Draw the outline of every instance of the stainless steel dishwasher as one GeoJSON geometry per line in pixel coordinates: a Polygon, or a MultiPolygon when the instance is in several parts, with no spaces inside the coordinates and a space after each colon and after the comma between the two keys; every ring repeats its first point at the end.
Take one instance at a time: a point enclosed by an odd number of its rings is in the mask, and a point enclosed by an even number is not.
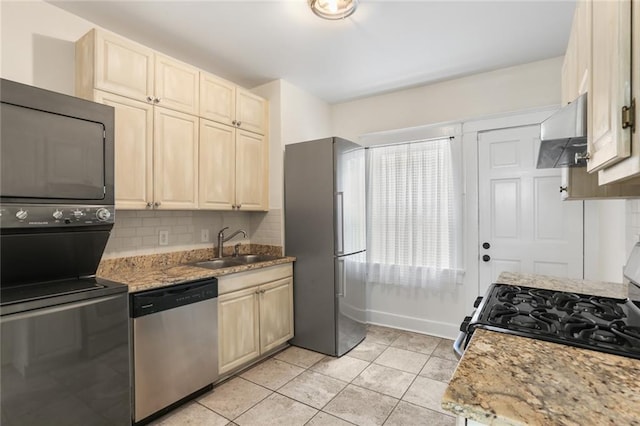
{"type": "Polygon", "coordinates": [[[130,310],[132,324],[133,380],[134,392],[133,411],[135,424],[144,424],[162,415],[181,404],[211,389],[218,376],[217,318],[218,314],[217,298],[218,294],[218,279],[212,278],[131,294],[130,310]]]}

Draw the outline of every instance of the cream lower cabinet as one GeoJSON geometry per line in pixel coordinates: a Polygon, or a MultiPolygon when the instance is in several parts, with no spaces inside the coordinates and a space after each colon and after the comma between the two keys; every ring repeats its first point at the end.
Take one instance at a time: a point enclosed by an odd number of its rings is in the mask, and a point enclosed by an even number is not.
{"type": "Polygon", "coordinates": [[[147,208],[166,209],[193,209],[197,208],[198,168],[198,117],[163,108],[153,106],[121,96],[101,91],[94,91],[94,100],[115,108],[115,189],[116,209],[143,209],[147,208]]]}
{"type": "Polygon", "coordinates": [[[218,301],[219,374],[228,373],[247,364],[273,349],[283,344],[293,337],[293,280],[291,263],[248,272],[234,274],[218,278],[220,295],[218,301]]]}
{"type": "Polygon", "coordinates": [[[245,131],[204,119],[200,119],[200,154],[199,207],[203,209],[226,210],[268,211],[268,143],[265,136],[245,131]]]}

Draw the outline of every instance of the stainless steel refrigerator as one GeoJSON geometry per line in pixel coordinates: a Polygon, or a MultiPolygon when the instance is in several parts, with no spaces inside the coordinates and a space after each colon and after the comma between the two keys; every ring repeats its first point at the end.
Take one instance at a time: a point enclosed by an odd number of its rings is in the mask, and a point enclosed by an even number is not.
{"type": "Polygon", "coordinates": [[[366,257],[365,190],[365,162],[364,149],[359,145],[337,137],[286,145],[284,166],[285,242],[286,254],[298,257],[294,265],[294,316],[295,334],[291,344],[334,356],[343,355],[364,339],[366,331],[366,297],[365,274],[366,257]]]}

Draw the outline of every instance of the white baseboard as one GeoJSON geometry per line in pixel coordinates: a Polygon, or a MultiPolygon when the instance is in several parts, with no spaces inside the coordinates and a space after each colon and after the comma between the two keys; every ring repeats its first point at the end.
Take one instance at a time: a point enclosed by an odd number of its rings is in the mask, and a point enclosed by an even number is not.
{"type": "Polygon", "coordinates": [[[367,322],[371,324],[383,326],[421,333],[450,339],[454,339],[458,336],[460,323],[452,324],[395,314],[379,311],[367,310],[367,322]]]}

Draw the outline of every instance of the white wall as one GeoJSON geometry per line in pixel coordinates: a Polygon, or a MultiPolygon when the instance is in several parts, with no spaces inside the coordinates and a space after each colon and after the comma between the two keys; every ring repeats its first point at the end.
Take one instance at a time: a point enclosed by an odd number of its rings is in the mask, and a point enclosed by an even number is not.
{"type": "Polygon", "coordinates": [[[4,78],[67,94],[74,95],[74,73],[75,41],[95,25],[85,20],[42,1],[19,1],[13,2],[1,1],[0,5],[1,39],[0,51],[1,59],[0,74],[4,78]]]}
{"type": "Polygon", "coordinates": [[[334,131],[337,135],[356,141],[360,135],[373,132],[404,128],[449,121],[459,121],[486,115],[560,104],[560,73],[562,58],[553,58],[546,60],[419,87],[334,105],[332,109],[334,131]]]}

